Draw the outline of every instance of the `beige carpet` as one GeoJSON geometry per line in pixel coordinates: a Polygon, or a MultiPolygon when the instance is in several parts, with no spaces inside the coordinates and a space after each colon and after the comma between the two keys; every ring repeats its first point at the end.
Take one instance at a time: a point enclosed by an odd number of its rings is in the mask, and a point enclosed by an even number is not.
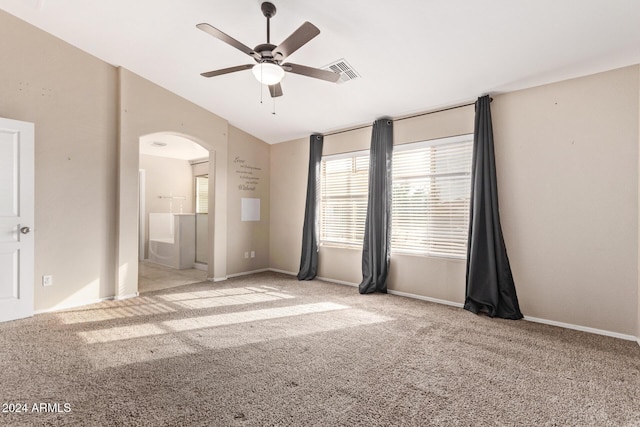
{"type": "Polygon", "coordinates": [[[640,346],[636,343],[527,322],[491,319],[458,309],[390,295],[359,295],[354,288],[314,281],[301,283],[285,275],[265,273],[214,284],[202,283],[151,292],[133,300],[108,302],[65,312],[41,315],[30,319],[0,324],[0,402],[26,404],[26,413],[0,413],[0,425],[175,426],[251,426],[274,425],[319,426],[420,426],[425,425],[496,426],[627,426],[640,425],[640,346]]]}

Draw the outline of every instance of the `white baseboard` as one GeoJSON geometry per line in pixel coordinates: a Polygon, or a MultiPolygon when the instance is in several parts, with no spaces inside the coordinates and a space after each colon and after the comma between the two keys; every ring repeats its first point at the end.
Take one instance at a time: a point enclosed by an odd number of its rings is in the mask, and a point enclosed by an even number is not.
{"type": "Polygon", "coordinates": [[[297,276],[298,272],[294,272],[283,270],[273,268],[269,268],[266,270],[278,273],[280,273],[295,276],[297,276]]]}
{"type": "Polygon", "coordinates": [[[91,300],[77,303],[69,304],[63,304],[59,305],[46,309],[38,310],[34,311],[34,315],[54,312],[82,307],[89,305],[103,302],[108,301],[115,300],[114,296],[109,297],[105,297],[91,300]]]}
{"type": "Polygon", "coordinates": [[[388,293],[395,295],[431,302],[444,305],[452,306],[458,308],[463,308],[464,304],[462,303],[454,302],[446,300],[429,297],[419,295],[415,294],[398,291],[392,290],[388,290],[388,293]]]}
{"type": "MultiPolygon", "coordinates": [[[[453,306],[458,308],[462,308],[463,304],[440,299],[409,293],[393,290],[388,289],[388,293],[393,295],[416,299],[446,305],[453,306]]],[[[333,283],[354,287],[358,287],[360,284],[356,283],[344,281],[321,277],[317,277],[317,279],[328,282],[333,283]]]]}
{"type": "Polygon", "coordinates": [[[358,287],[360,285],[357,283],[349,282],[340,280],[323,277],[316,277],[316,279],[321,280],[327,282],[343,285],[354,287],[358,287]]]}
{"type": "Polygon", "coordinates": [[[599,329],[578,325],[533,317],[528,316],[524,316],[524,320],[537,323],[545,324],[558,327],[586,332],[595,334],[602,335],[625,340],[636,341],[640,344],[640,338],[630,335],[599,329]]]}
{"type": "Polygon", "coordinates": [[[124,300],[132,298],[137,297],[139,296],[139,292],[136,291],[134,294],[132,294],[121,296],[115,296],[111,299],[116,300],[124,300]]]}
{"type": "Polygon", "coordinates": [[[209,278],[207,280],[209,281],[218,282],[227,280],[227,277],[225,276],[221,277],[217,277],[209,278]]]}
{"type": "Polygon", "coordinates": [[[193,268],[202,271],[208,271],[208,265],[209,264],[196,262],[195,264],[194,262],[193,268]]]}
{"type": "Polygon", "coordinates": [[[227,275],[227,278],[230,278],[243,276],[260,273],[266,272],[271,270],[267,268],[263,268],[265,269],[260,269],[256,270],[243,272],[230,274],[227,275]]]}

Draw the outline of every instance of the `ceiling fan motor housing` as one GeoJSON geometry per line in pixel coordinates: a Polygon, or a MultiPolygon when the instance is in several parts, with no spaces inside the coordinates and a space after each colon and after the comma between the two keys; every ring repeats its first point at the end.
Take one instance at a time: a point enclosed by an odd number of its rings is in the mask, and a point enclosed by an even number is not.
{"type": "Polygon", "coordinates": [[[261,8],[263,15],[267,18],[272,18],[276,13],[276,6],[269,2],[263,2],[261,6],[261,8]]]}
{"type": "Polygon", "coordinates": [[[269,43],[265,43],[259,45],[254,48],[254,51],[260,55],[262,59],[254,58],[256,62],[260,63],[265,62],[270,62],[279,65],[279,61],[276,60],[273,55],[273,51],[277,46],[269,43]]]}

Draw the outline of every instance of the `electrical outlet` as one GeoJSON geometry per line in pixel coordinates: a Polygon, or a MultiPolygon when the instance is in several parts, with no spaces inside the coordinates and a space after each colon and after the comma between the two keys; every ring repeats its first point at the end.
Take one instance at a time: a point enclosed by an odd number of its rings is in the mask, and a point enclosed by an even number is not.
{"type": "Polygon", "coordinates": [[[247,259],[249,258],[249,252],[244,252],[244,258],[247,259]]]}
{"type": "Polygon", "coordinates": [[[255,258],[255,251],[251,251],[250,256],[251,258],[255,258]]]}
{"type": "Polygon", "coordinates": [[[53,279],[52,275],[43,275],[42,278],[42,286],[45,287],[52,286],[53,284],[53,279]]]}

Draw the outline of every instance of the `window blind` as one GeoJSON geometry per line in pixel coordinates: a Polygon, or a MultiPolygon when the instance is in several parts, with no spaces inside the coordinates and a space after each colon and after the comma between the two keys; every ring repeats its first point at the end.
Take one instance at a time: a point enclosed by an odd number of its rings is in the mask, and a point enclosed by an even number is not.
{"type": "Polygon", "coordinates": [[[426,255],[466,258],[470,193],[470,179],[473,135],[465,136],[397,146],[394,151],[392,162],[393,192],[391,245],[392,251],[426,255]]]}
{"type": "Polygon", "coordinates": [[[195,181],[195,188],[196,192],[195,196],[196,205],[196,209],[195,213],[208,213],[208,176],[196,176],[195,181]]]}
{"type": "Polygon", "coordinates": [[[324,244],[333,244],[351,246],[361,246],[363,241],[367,204],[369,156],[361,152],[335,156],[327,156],[321,161],[320,198],[320,242],[324,244]]]}

